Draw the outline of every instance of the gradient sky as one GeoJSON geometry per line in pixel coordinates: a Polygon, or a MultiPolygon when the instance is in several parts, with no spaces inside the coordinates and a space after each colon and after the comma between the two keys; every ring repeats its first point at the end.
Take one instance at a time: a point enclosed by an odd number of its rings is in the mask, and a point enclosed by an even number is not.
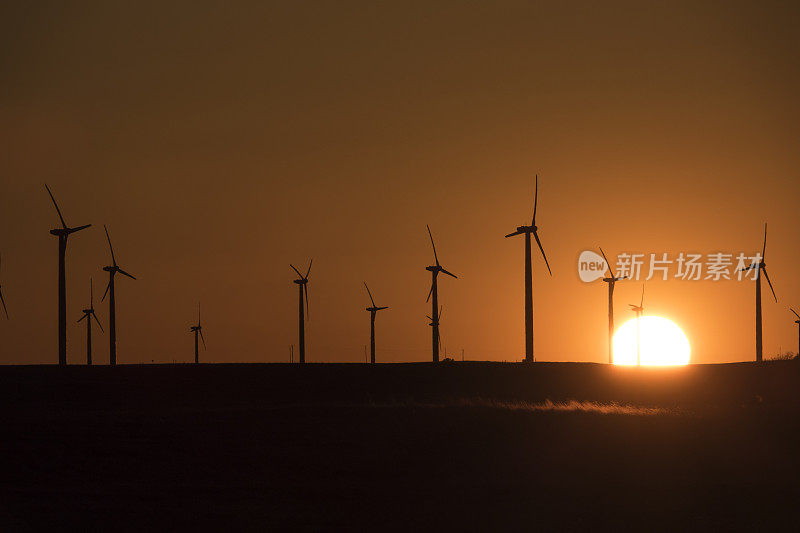
{"type": "MultiPolygon", "coordinates": [[[[431,224],[442,265],[461,279],[441,278],[442,339],[447,350],[471,359],[520,360],[524,354],[523,295],[523,239],[502,237],[530,219],[534,173],[540,173],[539,231],[554,273],[550,279],[539,256],[534,263],[535,341],[537,360],[606,361],[606,285],[580,283],[576,264],[580,251],[601,245],[609,252],[756,252],[765,220],[771,224],[766,263],[781,303],[764,298],[764,355],[797,349],[797,329],[787,305],[800,306],[798,203],[800,199],[800,36],[800,7],[785,2],[550,2],[101,2],[6,2],[0,9],[0,277],[12,321],[0,320],[0,363],[57,363],[57,240],[47,233],[59,221],[42,184],[50,184],[70,225],[95,224],[68,240],[68,362],[84,362],[84,327],[76,322],[87,302],[90,275],[99,298],[108,277],[100,270],[109,260],[101,224],[108,224],[120,265],[140,279],[118,279],[118,360],[123,363],[192,360],[191,325],[198,299],[203,302],[206,361],[284,361],[297,336],[297,293],[289,263],[304,267],[312,256],[308,361],[361,361],[370,334],[364,279],[384,310],[377,319],[378,361],[429,361],[431,328],[427,327],[430,251],[425,224],[431,224]]],[[[650,281],[645,312],[673,319],[689,336],[694,363],[751,360],[754,356],[754,283],[650,281]]],[[[615,306],[619,322],[632,316],[626,305],[638,299],[641,283],[620,283],[615,306]]],[[[107,337],[95,338],[95,362],[108,363],[107,337]]],[[[107,325],[107,304],[96,304],[101,322],[107,325]]]]}

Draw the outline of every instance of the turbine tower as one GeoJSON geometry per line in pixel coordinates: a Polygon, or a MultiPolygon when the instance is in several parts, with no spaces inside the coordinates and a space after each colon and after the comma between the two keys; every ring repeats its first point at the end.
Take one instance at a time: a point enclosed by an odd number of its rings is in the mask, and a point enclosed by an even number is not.
{"type": "Polygon", "coordinates": [[[792,308],[790,308],[790,309],[794,315],[799,319],[794,321],[798,326],[798,350],[797,355],[796,357],[800,358],[800,315],[792,308]]]}
{"type": "Polygon", "coordinates": [[[109,365],[116,365],[116,331],[115,308],[115,275],[119,273],[132,279],[137,280],[134,276],[121,269],[117,264],[114,253],[109,234],[105,225],[104,227],[112,259],[112,265],[102,268],[109,273],[109,281],[101,301],[105,300],[107,294],[109,297],[109,328],[110,332],[109,365]]]}
{"type": "Polygon", "coordinates": [[[740,271],[747,271],[757,269],[756,276],[755,293],[756,307],[756,361],[761,362],[763,358],[762,327],[761,278],[762,271],[769,285],[776,303],[778,300],[766,269],[765,256],[767,233],[767,224],[765,223],[764,241],[763,243],[762,252],[759,263],[754,263],[740,271]]]}
{"type": "Polygon", "coordinates": [[[435,265],[426,267],[426,270],[430,271],[432,275],[432,282],[428,297],[426,301],[431,301],[432,309],[431,326],[433,327],[432,336],[432,356],[434,364],[439,362],[439,324],[438,287],[438,275],[440,272],[457,279],[457,276],[444,269],[439,262],[431,232],[429,226],[426,225],[432,245],[435,261],[435,265]]]}
{"type": "Polygon", "coordinates": [[[643,284],[640,304],[637,306],[634,304],[628,304],[632,308],[631,310],[636,313],[637,337],[637,365],[641,365],[640,356],[640,319],[642,314],[644,310],[643,306],[644,288],[644,284],[643,284]]]}
{"type": "Polygon", "coordinates": [[[91,320],[93,317],[102,333],[104,331],[101,324],[97,318],[95,312],[93,305],[93,289],[92,280],[90,277],[90,308],[82,309],[83,315],[77,322],[79,322],[86,319],[87,335],[86,348],[87,346],[87,365],[92,365],[92,329],[91,320]]]}
{"type": "Polygon", "coordinates": [[[613,346],[614,324],[613,293],[614,294],[615,283],[625,279],[629,276],[615,277],[609,261],[606,257],[602,248],[600,248],[601,253],[608,267],[609,273],[609,277],[603,278],[602,281],[608,283],[608,316],[609,322],[608,351],[608,360],[609,364],[613,364],[613,346]]]}
{"type": "Polygon", "coordinates": [[[299,277],[293,281],[299,288],[299,331],[298,336],[299,346],[299,363],[305,363],[305,319],[308,315],[308,298],[307,289],[308,279],[313,261],[311,258],[305,277],[297,268],[290,264],[290,267],[296,272],[299,277]],[[305,297],[305,312],[302,304],[305,297]]]}
{"type": "MultiPolygon", "coordinates": [[[[428,325],[432,327],[435,327],[436,333],[437,339],[437,343],[441,343],[440,332],[439,334],[438,322],[435,326],[434,321],[432,317],[428,315],[424,315],[431,321],[428,325]]],[[[441,304],[439,307],[438,318],[440,319],[443,313],[443,307],[441,304]]],[[[446,357],[446,352],[445,355],[446,357]]]]}
{"type": "Polygon", "coordinates": [[[190,327],[190,331],[194,333],[194,344],[195,364],[199,364],[199,357],[198,334],[202,341],[204,350],[206,350],[206,344],[203,337],[200,314],[200,305],[198,302],[198,318],[197,325],[190,327]]]}
{"type": "Polygon", "coordinates": [[[91,226],[91,224],[84,225],[72,228],[68,227],[49,187],[45,183],[45,187],[57,211],[62,227],[50,230],[51,234],[58,237],[58,334],[59,348],[58,357],[59,365],[67,365],[66,350],[66,305],[65,260],[66,248],[68,236],[91,226]]]}
{"type": "MultiPolygon", "coordinates": [[[[7,320],[9,320],[9,316],[7,310],[6,305],[3,298],[2,291],[2,285],[0,285],[0,303],[2,303],[2,306],[6,316],[7,320]]],[[[0,261],[0,267],[2,263],[0,261]]]]}
{"type": "Polygon", "coordinates": [[[549,273],[552,275],[547,259],[538,235],[538,229],[536,225],[536,214],[538,199],[538,173],[535,179],[535,191],[533,213],[532,221],[530,226],[521,226],[517,227],[516,231],[505,236],[506,238],[522,234],[525,236],[525,324],[526,342],[525,363],[532,363],[534,360],[533,329],[533,303],[532,280],[531,235],[532,233],[541,252],[549,273]]]}
{"type": "Polygon", "coordinates": [[[377,311],[388,309],[390,307],[377,307],[365,281],[364,284],[371,301],[372,306],[365,309],[370,312],[370,360],[371,364],[375,364],[376,360],[375,353],[375,319],[377,311]]]}

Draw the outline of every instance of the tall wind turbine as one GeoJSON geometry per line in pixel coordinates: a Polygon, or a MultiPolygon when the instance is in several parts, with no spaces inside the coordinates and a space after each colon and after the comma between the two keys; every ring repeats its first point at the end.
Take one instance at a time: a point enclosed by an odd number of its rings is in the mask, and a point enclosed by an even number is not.
{"type": "Polygon", "coordinates": [[[608,348],[609,364],[613,364],[613,346],[614,324],[613,293],[614,294],[615,283],[622,280],[627,279],[627,276],[615,277],[610,263],[606,257],[602,248],[600,248],[601,253],[607,264],[609,272],[609,277],[603,278],[602,281],[608,283],[608,311],[609,325],[608,348]]]}
{"type": "MultiPolygon", "coordinates": [[[[2,285],[0,285],[0,303],[2,303],[2,306],[6,316],[7,320],[9,320],[9,316],[7,310],[2,294],[2,285]]],[[[2,263],[0,261],[0,267],[2,263]]]]}
{"type": "Polygon", "coordinates": [[[305,319],[308,314],[308,297],[307,290],[308,279],[313,261],[312,258],[304,277],[297,268],[290,264],[290,267],[296,272],[299,277],[293,281],[299,288],[299,348],[299,363],[305,363],[305,319]],[[302,304],[305,297],[305,312],[302,304]]]}
{"type": "Polygon", "coordinates": [[[375,319],[377,311],[388,309],[390,307],[377,307],[365,281],[364,284],[370,298],[372,306],[365,309],[370,312],[370,360],[373,365],[376,361],[375,352],[375,319]]]}
{"type": "Polygon", "coordinates": [[[69,235],[90,227],[91,224],[84,225],[72,228],[68,227],[49,187],[45,184],[48,193],[57,211],[62,227],[50,230],[51,234],[58,237],[58,252],[59,256],[58,261],[58,313],[59,365],[67,365],[66,350],[66,295],[65,272],[65,259],[67,240],[69,235]]]}
{"type": "Polygon", "coordinates": [[[190,327],[190,331],[194,333],[194,344],[195,364],[199,364],[199,357],[198,334],[202,341],[204,350],[207,349],[202,332],[201,320],[200,315],[200,305],[198,302],[198,318],[197,325],[190,327]]]}
{"type": "Polygon", "coordinates": [[[432,335],[432,341],[433,363],[439,363],[439,320],[440,322],[438,303],[438,275],[440,272],[457,279],[457,276],[444,269],[439,262],[431,232],[429,226],[426,225],[432,245],[436,265],[426,267],[426,270],[430,271],[432,275],[432,282],[427,301],[431,301],[432,305],[432,311],[431,324],[433,328],[432,335]]]}
{"type": "Polygon", "coordinates": [[[87,346],[87,365],[92,365],[92,329],[91,320],[93,317],[101,331],[104,332],[102,326],[96,316],[93,304],[93,287],[92,280],[90,277],[90,308],[82,309],[83,315],[77,322],[79,322],[86,319],[87,335],[86,348],[87,346]]]}
{"type": "Polygon", "coordinates": [[[516,231],[505,236],[506,238],[522,234],[525,236],[525,318],[526,348],[525,363],[532,363],[534,360],[533,329],[533,303],[532,280],[531,237],[532,233],[541,252],[549,273],[552,275],[547,259],[538,235],[538,229],[536,225],[536,214],[538,199],[538,173],[535,179],[535,191],[533,213],[532,221],[530,226],[521,226],[517,227],[516,231]]]}
{"type": "Polygon", "coordinates": [[[631,310],[636,313],[637,336],[637,365],[641,365],[640,358],[640,319],[642,314],[644,310],[643,306],[644,288],[644,284],[643,284],[640,304],[637,306],[634,304],[628,304],[632,308],[631,310]]]}
{"type": "Polygon", "coordinates": [[[800,358],[800,315],[792,308],[790,308],[790,309],[794,315],[799,319],[794,321],[798,326],[798,350],[797,355],[796,357],[800,358]]]}
{"type": "Polygon", "coordinates": [[[756,351],[756,361],[761,362],[763,358],[762,327],[761,283],[761,271],[766,278],[772,292],[774,298],[777,304],[777,297],[766,270],[765,256],[767,233],[767,225],[765,222],[765,231],[761,257],[759,263],[754,263],[747,267],[740,270],[743,271],[748,271],[753,269],[757,269],[756,276],[756,351]]]}
{"type": "Polygon", "coordinates": [[[105,224],[104,227],[112,259],[112,265],[102,268],[109,273],[109,281],[101,301],[103,301],[108,294],[109,298],[109,322],[110,338],[109,361],[110,365],[116,365],[116,331],[115,308],[115,275],[119,273],[132,279],[137,280],[134,276],[126,272],[119,267],[116,262],[112,244],[105,224]]]}

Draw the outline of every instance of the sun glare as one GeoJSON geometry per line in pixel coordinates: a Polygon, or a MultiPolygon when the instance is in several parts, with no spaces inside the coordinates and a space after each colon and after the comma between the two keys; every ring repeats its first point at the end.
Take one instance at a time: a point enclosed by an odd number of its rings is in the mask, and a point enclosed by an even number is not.
{"type": "Polygon", "coordinates": [[[657,366],[680,365],[688,365],[690,358],[690,345],[688,339],[679,326],[666,318],[654,316],[641,316],[637,331],[637,318],[631,319],[618,329],[613,338],[613,363],[619,365],[637,365],[637,343],[639,348],[639,359],[641,365],[657,366]]]}

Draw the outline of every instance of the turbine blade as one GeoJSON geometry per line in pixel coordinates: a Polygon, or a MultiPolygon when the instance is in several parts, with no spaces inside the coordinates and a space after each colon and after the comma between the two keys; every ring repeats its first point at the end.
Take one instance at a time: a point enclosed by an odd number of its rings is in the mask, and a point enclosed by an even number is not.
{"type": "Polygon", "coordinates": [[[88,316],[85,312],[81,318],[77,320],[78,323],[87,318],[89,315],[88,316]]]}
{"type": "Polygon", "coordinates": [[[307,271],[306,276],[305,274],[304,279],[308,279],[313,262],[313,257],[310,261],[307,271]]]}
{"type": "Polygon", "coordinates": [[[4,310],[4,312],[7,318],[7,320],[10,320],[6,306],[2,293],[2,291],[0,288],[0,304],[1,302],[4,310]]]}
{"type": "Polygon", "coordinates": [[[790,306],[790,311],[799,319],[800,319],[800,315],[792,308],[790,306]]]}
{"type": "Polygon", "coordinates": [[[611,268],[610,262],[608,260],[601,246],[599,248],[603,257],[606,262],[606,264],[610,274],[610,277],[614,278],[613,271],[611,268]]]}
{"type": "Polygon", "coordinates": [[[128,273],[123,270],[118,268],[119,269],[117,269],[119,273],[124,275],[132,279],[136,280],[136,277],[128,273]]]}
{"type": "Polygon", "coordinates": [[[74,228],[69,228],[70,235],[72,233],[75,233],[84,229],[91,227],[91,224],[86,224],[88,225],[84,225],[74,228]]]}
{"type": "Polygon", "coordinates": [[[535,231],[534,230],[533,234],[544,259],[549,272],[552,277],[552,272],[549,266],[549,264],[544,251],[537,232],[535,231]]]}
{"type": "Polygon", "coordinates": [[[92,311],[92,315],[101,331],[102,332],[104,333],[104,330],[101,324],[97,318],[95,313],[93,312],[92,311]]]}
{"type": "Polygon", "coordinates": [[[112,257],[112,260],[113,266],[117,266],[114,253],[112,244],[111,243],[109,233],[108,233],[106,225],[104,223],[104,228],[109,246],[112,257]]]}
{"type": "Polygon", "coordinates": [[[203,330],[199,330],[200,335],[203,345],[204,349],[207,349],[206,345],[202,331],[203,330]]]}
{"type": "Polygon", "coordinates": [[[645,287],[644,282],[642,288],[642,293],[641,297],[640,306],[638,307],[643,307],[643,301],[645,289],[645,287]]]}
{"type": "Polygon", "coordinates": [[[537,210],[538,198],[538,174],[537,172],[535,179],[535,186],[534,207],[532,221],[532,226],[535,226],[536,214],[537,210]]]}
{"type": "Polygon", "coordinates": [[[437,319],[440,320],[443,314],[443,305],[440,305],[439,313],[437,319]]]}
{"type": "Polygon", "coordinates": [[[764,241],[763,244],[762,252],[761,256],[763,262],[764,261],[765,255],[766,246],[767,238],[767,223],[765,223],[764,241]]]}
{"type": "MultiPolygon", "coordinates": [[[[377,307],[377,310],[382,310],[389,309],[388,305],[383,307],[377,307]]],[[[800,318],[799,316],[798,318],[800,318]]]]}
{"type": "Polygon", "coordinates": [[[109,290],[111,285],[111,281],[110,280],[101,299],[101,302],[103,302],[109,290]]]}
{"type": "Polygon", "coordinates": [[[62,224],[63,229],[68,229],[61,212],[59,207],[52,193],[47,184],[45,184],[45,186],[57,211],[59,217],[62,224]]]}
{"type": "Polygon", "coordinates": [[[302,274],[300,273],[298,269],[291,264],[290,265],[290,266],[297,274],[299,278],[303,278],[302,274]]]}
{"type": "Polygon", "coordinates": [[[434,320],[428,315],[425,315],[427,319],[432,320],[430,321],[434,320]]]}
{"type": "Polygon", "coordinates": [[[435,258],[436,265],[439,266],[439,262],[435,247],[434,241],[432,237],[431,231],[428,224],[426,227],[428,231],[432,246],[435,258]]]}
{"type": "Polygon", "coordinates": [[[430,298],[432,294],[433,288],[433,284],[431,284],[431,287],[429,291],[428,297],[426,299],[426,303],[429,302],[430,298]]]}
{"type": "Polygon", "coordinates": [[[767,272],[766,268],[765,267],[760,270],[762,270],[769,285],[776,303],[778,302],[777,296],[776,295],[774,289],[767,272]]]}
{"type": "Polygon", "coordinates": [[[374,307],[376,307],[374,300],[368,287],[365,281],[364,283],[365,287],[368,293],[373,306],[374,307]]]}
{"type": "Polygon", "coordinates": [[[515,231],[515,232],[505,235],[506,238],[522,234],[524,232],[519,231],[515,231]]]}
{"type": "Polygon", "coordinates": [[[441,272],[457,279],[458,279],[457,276],[444,269],[441,269],[441,272]]]}

